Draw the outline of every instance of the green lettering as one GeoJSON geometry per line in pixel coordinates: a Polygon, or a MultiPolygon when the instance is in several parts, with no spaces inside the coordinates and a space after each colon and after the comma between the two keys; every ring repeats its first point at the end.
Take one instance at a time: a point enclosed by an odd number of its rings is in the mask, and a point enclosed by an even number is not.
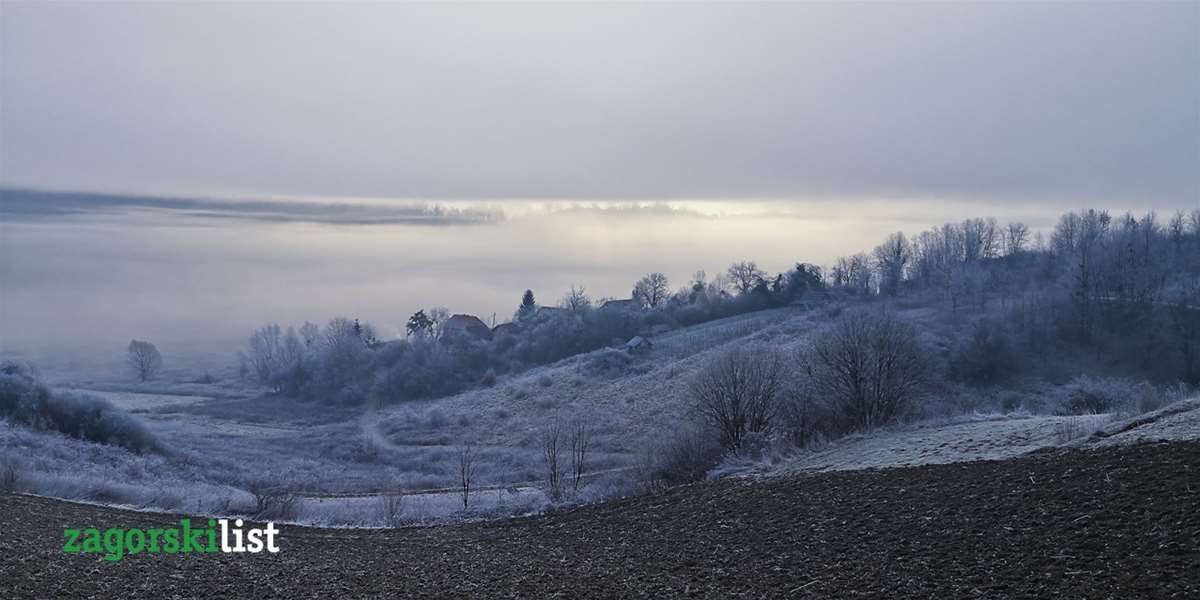
{"type": "Polygon", "coordinates": [[[104,536],[104,544],[107,551],[103,559],[115,562],[121,560],[123,554],[124,530],[117,528],[110,528],[105,531],[104,536]]]}
{"type": "Polygon", "coordinates": [[[64,529],[64,536],[67,540],[62,550],[67,553],[77,553],[81,552],[81,547],[79,543],[80,529],[64,529]]]}
{"type": "Polygon", "coordinates": [[[208,531],[208,545],[206,551],[210,553],[220,552],[220,549],[217,544],[216,535],[216,521],[213,519],[209,519],[207,523],[209,528],[208,531]]]}
{"type": "Polygon", "coordinates": [[[191,529],[190,519],[182,519],[181,524],[183,525],[182,540],[182,546],[181,550],[183,553],[200,552],[204,552],[204,548],[201,543],[200,538],[202,530],[191,529]]]}
{"type": "Polygon", "coordinates": [[[142,552],[145,547],[145,532],[137,528],[127,530],[125,538],[125,544],[126,548],[130,554],[136,554],[142,552]],[[136,535],[136,544],[135,541],[135,533],[136,535]]]}
{"type": "Polygon", "coordinates": [[[159,539],[163,531],[162,529],[152,528],[148,530],[149,542],[149,551],[155,553],[160,552],[159,539]]]}
{"type": "Polygon", "coordinates": [[[83,552],[88,553],[99,553],[102,551],[101,540],[101,534],[96,528],[90,528],[83,531],[85,538],[83,544],[83,552]]]}
{"type": "Polygon", "coordinates": [[[180,549],[179,534],[179,529],[174,528],[165,530],[164,535],[164,552],[170,554],[174,554],[178,553],[180,549]]]}

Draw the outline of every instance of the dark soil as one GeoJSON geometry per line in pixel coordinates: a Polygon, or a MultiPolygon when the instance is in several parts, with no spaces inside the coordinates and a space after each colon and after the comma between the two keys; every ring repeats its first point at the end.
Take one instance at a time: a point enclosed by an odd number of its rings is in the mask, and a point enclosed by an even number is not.
{"type": "Polygon", "coordinates": [[[1200,443],[1170,443],[1107,450],[1041,454],[1013,460],[747,481],[721,481],[535,518],[447,527],[392,530],[327,530],[284,526],[278,555],[134,555],[114,564],[95,556],[62,553],[63,527],[158,527],[177,524],[176,517],[108,509],[24,496],[0,496],[0,598],[352,597],[623,598],[628,597],[807,598],[1200,598],[1200,443]]]}

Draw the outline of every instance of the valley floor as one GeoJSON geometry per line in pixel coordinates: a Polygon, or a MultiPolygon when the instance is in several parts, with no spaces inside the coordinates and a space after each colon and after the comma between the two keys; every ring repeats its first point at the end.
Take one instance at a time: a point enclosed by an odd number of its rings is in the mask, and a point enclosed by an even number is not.
{"type": "Polygon", "coordinates": [[[67,555],[61,551],[63,527],[168,527],[177,520],[169,515],[131,512],[28,496],[0,496],[0,597],[358,597],[615,598],[619,597],[784,598],[1047,598],[1056,597],[1169,598],[1200,597],[1200,443],[1179,441],[1085,450],[1047,450],[1013,459],[874,470],[728,479],[536,517],[462,525],[391,530],[320,529],[284,526],[277,555],[135,555],[113,564],[93,555],[67,555]]]}

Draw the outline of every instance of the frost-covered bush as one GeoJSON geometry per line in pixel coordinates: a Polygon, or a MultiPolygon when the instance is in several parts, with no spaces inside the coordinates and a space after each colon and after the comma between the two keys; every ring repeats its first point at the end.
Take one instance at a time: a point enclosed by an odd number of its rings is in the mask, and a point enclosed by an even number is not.
{"type": "Polygon", "coordinates": [[[701,426],[692,426],[681,429],[671,438],[648,449],[638,467],[640,478],[644,486],[653,489],[682,484],[703,480],[708,472],[719,463],[722,452],[716,433],[701,426]]]}
{"type": "Polygon", "coordinates": [[[1019,365],[1019,354],[1005,328],[998,322],[987,320],[981,320],[974,325],[969,336],[956,345],[950,357],[950,371],[955,378],[961,381],[978,384],[988,384],[1000,382],[1016,371],[1019,365]]]}
{"type": "Polygon", "coordinates": [[[51,393],[37,378],[34,370],[19,363],[7,362],[0,366],[0,416],[12,422],[38,430],[56,431],[75,438],[100,443],[121,446],[136,452],[152,451],[160,448],[156,440],[139,420],[112,406],[108,401],[94,396],[67,392],[51,393]]]}
{"type": "Polygon", "coordinates": [[[14,457],[5,456],[0,458],[0,493],[10,493],[18,490],[22,486],[25,468],[23,464],[14,457]]]}
{"type": "Polygon", "coordinates": [[[891,315],[859,310],[845,313],[833,324],[815,336],[813,344],[801,356],[800,370],[809,381],[814,394],[834,408],[839,415],[844,432],[865,431],[889,424],[905,415],[928,390],[931,377],[931,370],[926,351],[912,326],[891,315]]]}
{"type": "Polygon", "coordinates": [[[1128,379],[1112,378],[1096,378],[1085,376],[1079,376],[1062,388],[1059,397],[1059,413],[1074,415],[1099,414],[1117,411],[1127,411],[1133,404],[1138,392],[1138,386],[1128,379]]]}
{"type": "Polygon", "coordinates": [[[634,357],[625,351],[613,348],[606,348],[588,357],[582,366],[582,371],[588,376],[611,378],[619,377],[629,372],[635,361],[634,357]]]}

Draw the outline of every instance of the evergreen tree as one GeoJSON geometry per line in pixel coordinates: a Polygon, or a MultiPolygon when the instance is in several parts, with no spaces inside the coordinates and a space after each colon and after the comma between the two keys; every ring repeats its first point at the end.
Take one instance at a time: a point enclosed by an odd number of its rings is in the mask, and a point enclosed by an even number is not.
{"type": "Polygon", "coordinates": [[[413,336],[424,337],[431,333],[435,323],[425,314],[424,310],[419,310],[409,318],[406,327],[406,331],[409,336],[413,336]]]}
{"type": "Polygon", "coordinates": [[[536,303],[534,295],[532,291],[527,289],[524,293],[516,315],[518,319],[532,316],[536,310],[536,303]]]}

